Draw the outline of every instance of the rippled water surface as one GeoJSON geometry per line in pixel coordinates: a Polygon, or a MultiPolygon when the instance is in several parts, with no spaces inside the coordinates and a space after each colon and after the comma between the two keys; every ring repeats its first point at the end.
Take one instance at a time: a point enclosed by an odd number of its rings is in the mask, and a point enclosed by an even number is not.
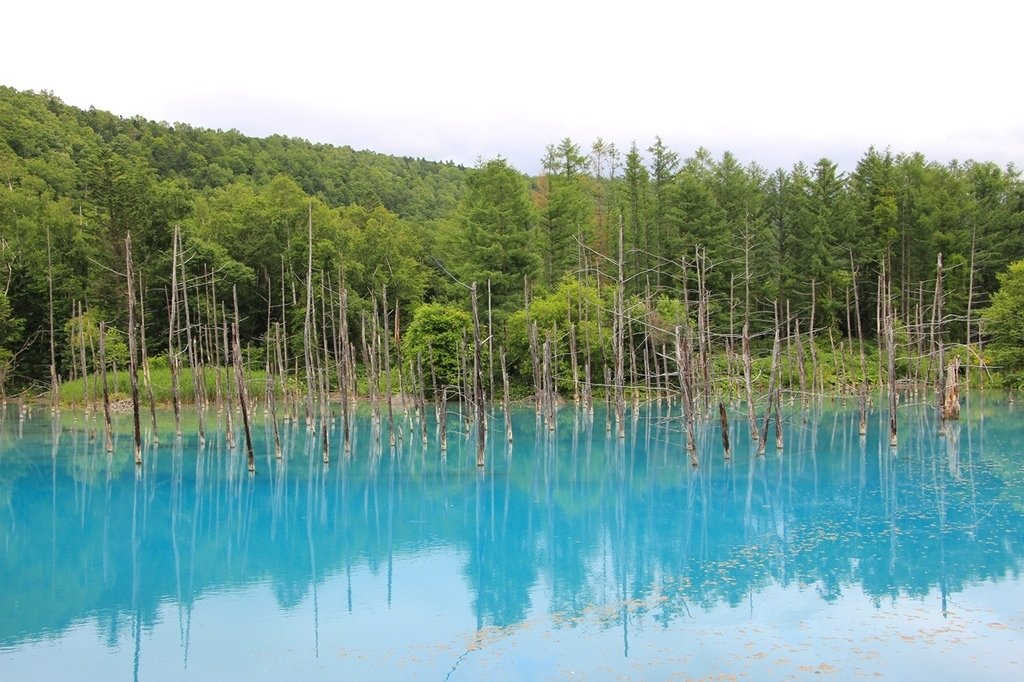
{"type": "Polygon", "coordinates": [[[0,433],[0,679],[359,679],[476,680],[721,678],[775,679],[830,675],[838,679],[882,675],[899,679],[1021,679],[1024,675],[1024,425],[1020,406],[977,394],[964,404],[963,419],[940,433],[931,405],[900,406],[900,446],[891,451],[884,436],[886,412],[872,411],[867,438],[858,437],[855,404],[786,405],[783,452],[775,449],[773,433],[763,458],[751,453],[746,421],[732,422],[733,459],[724,461],[717,421],[698,430],[700,467],[689,467],[675,407],[648,405],[629,418],[625,441],[608,434],[600,409],[592,421],[565,406],[553,431],[538,423],[531,408],[514,413],[515,446],[505,444],[501,413],[495,413],[485,468],[477,470],[473,440],[451,405],[448,453],[441,456],[434,414],[428,415],[426,446],[414,415],[397,414],[402,435],[393,451],[365,414],[356,420],[353,453],[343,456],[338,423],[330,430],[330,465],[322,462],[320,434],[300,423],[281,426],[283,458],[276,461],[268,425],[256,423],[256,476],[247,473],[242,448],[228,449],[221,426],[212,423],[203,448],[193,434],[176,440],[165,426],[158,446],[147,444],[141,469],[132,464],[129,415],[120,416],[115,454],[109,457],[81,414],[53,418],[43,409],[20,420],[16,406],[5,408],[0,433]]]}

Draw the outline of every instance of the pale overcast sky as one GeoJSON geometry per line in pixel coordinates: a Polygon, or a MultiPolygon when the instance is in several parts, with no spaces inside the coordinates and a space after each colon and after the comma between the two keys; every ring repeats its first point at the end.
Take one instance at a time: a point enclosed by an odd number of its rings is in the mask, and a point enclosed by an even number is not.
{"type": "Polygon", "coordinates": [[[598,135],[626,150],[633,139],[644,150],[657,135],[684,158],[703,145],[717,157],[726,150],[770,168],[828,156],[850,169],[870,144],[895,151],[921,151],[936,161],[971,158],[1024,165],[1021,76],[1024,3],[1009,0],[933,1],[726,0],[697,2],[521,0],[507,4],[468,0],[238,3],[213,0],[29,2],[15,0],[3,9],[5,29],[0,44],[0,83],[22,89],[51,90],[69,104],[256,135],[279,133],[337,145],[465,163],[502,154],[524,172],[537,172],[544,147],[568,135],[587,149],[598,135]]]}

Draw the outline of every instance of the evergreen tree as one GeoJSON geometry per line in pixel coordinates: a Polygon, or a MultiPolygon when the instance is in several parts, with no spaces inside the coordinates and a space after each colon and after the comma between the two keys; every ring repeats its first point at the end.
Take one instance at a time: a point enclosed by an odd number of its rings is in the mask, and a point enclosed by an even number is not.
{"type": "Polygon", "coordinates": [[[576,243],[589,244],[591,234],[590,213],[587,198],[582,185],[583,174],[586,170],[587,160],[578,147],[570,138],[565,138],[557,146],[549,145],[542,161],[544,172],[541,185],[541,242],[543,249],[544,281],[552,287],[564,272],[572,269],[574,263],[578,263],[576,243]]]}
{"type": "Polygon", "coordinates": [[[533,279],[539,268],[539,259],[533,240],[534,214],[525,179],[501,157],[481,164],[467,179],[466,192],[455,214],[454,221],[455,235],[450,241],[453,259],[441,259],[464,283],[477,282],[483,290],[489,280],[495,308],[515,309],[520,303],[524,275],[533,279]]]}
{"type": "Polygon", "coordinates": [[[649,176],[634,140],[626,157],[622,181],[625,209],[625,235],[628,248],[633,253],[632,266],[634,275],[641,272],[642,268],[647,267],[650,261],[651,246],[649,242],[646,222],[649,176]]]}
{"type": "MultiPolygon", "coordinates": [[[[666,238],[666,192],[673,179],[679,164],[678,154],[666,147],[659,136],[656,136],[654,144],[647,149],[651,156],[650,163],[651,195],[651,221],[650,226],[659,259],[663,262],[677,260],[680,255],[670,250],[666,238]]],[[[663,276],[663,268],[659,268],[658,284],[668,283],[663,276]]]]}

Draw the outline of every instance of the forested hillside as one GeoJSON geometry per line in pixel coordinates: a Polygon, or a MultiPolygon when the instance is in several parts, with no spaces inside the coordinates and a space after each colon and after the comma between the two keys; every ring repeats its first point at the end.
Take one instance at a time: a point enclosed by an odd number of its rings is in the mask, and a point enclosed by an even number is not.
{"type": "MultiPolygon", "coordinates": [[[[529,292],[532,319],[553,330],[577,325],[586,348],[598,354],[607,342],[612,306],[606,284],[616,278],[619,230],[623,236],[623,272],[632,320],[679,322],[697,291],[706,292],[707,320],[721,338],[732,338],[748,317],[754,334],[774,326],[774,308],[836,342],[856,333],[858,315],[866,336],[875,335],[879,275],[889,278],[894,311],[905,332],[902,344],[920,343],[935,309],[936,258],[941,252],[945,265],[943,331],[953,343],[978,343],[981,313],[1000,286],[998,275],[1024,256],[1024,186],[1017,170],[978,160],[938,164],[920,156],[870,148],[848,175],[826,158],[784,169],[764,169],[726,153],[719,158],[700,148],[687,157],[658,140],[621,149],[599,140],[588,146],[566,139],[538,152],[544,169],[539,177],[526,177],[499,158],[472,169],[274,136],[263,139],[70,107],[55,96],[0,88],[0,385],[10,391],[49,381],[51,312],[57,371],[67,379],[75,363],[72,331],[102,319],[115,329],[125,329],[125,238],[130,232],[146,310],[146,338],[151,357],[166,353],[173,227],[180,225],[192,295],[207,302],[237,286],[243,342],[259,347],[274,321],[301,329],[310,261],[317,301],[328,302],[342,281],[350,294],[348,314],[355,324],[386,291],[399,338],[424,302],[468,308],[467,283],[490,284],[494,344],[509,348],[514,377],[525,375],[526,332],[524,298],[529,292]]],[[[292,351],[302,353],[301,334],[293,337],[292,351]]],[[[451,309],[432,306],[435,317],[451,309]]]]}

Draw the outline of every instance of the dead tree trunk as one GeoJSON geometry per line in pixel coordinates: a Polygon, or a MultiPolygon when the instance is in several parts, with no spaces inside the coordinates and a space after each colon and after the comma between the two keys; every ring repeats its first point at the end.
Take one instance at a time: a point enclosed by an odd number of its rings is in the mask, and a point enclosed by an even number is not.
{"type": "Polygon", "coordinates": [[[237,297],[237,288],[233,286],[234,319],[233,362],[235,369],[235,376],[238,388],[238,393],[246,445],[247,459],[247,468],[250,473],[255,473],[254,453],[253,448],[249,415],[248,397],[239,338],[239,315],[237,297]]]}
{"type": "Polygon", "coordinates": [[[447,452],[447,411],[448,389],[447,385],[441,386],[440,398],[438,403],[439,409],[439,419],[438,423],[439,433],[439,446],[442,453],[447,452]]]}
{"type": "Polygon", "coordinates": [[[867,418],[868,386],[867,369],[861,318],[859,297],[856,273],[852,253],[851,254],[851,270],[852,286],[854,297],[854,317],[856,325],[859,348],[861,376],[859,407],[859,436],[867,435],[867,418]]]}
{"type": "Polygon", "coordinates": [[[538,417],[542,415],[544,392],[543,372],[540,359],[538,331],[535,320],[529,327],[529,342],[534,379],[536,413],[538,417]]]}
{"type": "Polygon", "coordinates": [[[681,332],[681,327],[676,325],[675,332],[676,362],[682,396],[684,425],[687,442],[686,446],[691,466],[697,467],[699,463],[697,455],[695,435],[692,366],[692,354],[689,328],[684,336],[681,332]]]}
{"type": "Polygon", "coordinates": [[[128,336],[129,370],[133,416],[133,437],[135,464],[140,467],[142,463],[142,454],[140,416],[140,409],[136,333],[134,277],[132,259],[132,251],[130,234],[128,234],[125,241],[126,255],[126,272],[128,315],[128,336]]]}
{"type": "Polygon", "coordinates": [[[779,329],[777,325],[776,326],[773,344],[772,360],[769,378],[768,398],[768,402],[765,408],[762,425],[758,441],[758,455],[764,455],[772,410],[772,404],[776,396],[776,387],[779,356],[781,347],[779,329]]]}
{"type": "Polygon", "coordinates": [[[940,252],[937,257],[934,308],[932,322],[932,340],[937,349],[938,364],[936,378],[940,423],[946,412],[946,394],[944,382],[945,362],[945,349],[943,339],[943,312],[944,304],[942,255],[940,252]]]}
{"type": "Polygon", "coordinates": [[[503,385],[503,401],[506,435],[507,441],[510,445],[513,440],[509,383],[508,375],[506,365],[506,358],[503,346],[500,351],[501,369],[503,385]]]}
{"type": "Polygon", "coordinates": [[[708,293],[706,284],[707,272],[707,259],[706,252],[698,248],[695,255],[698,291],[698,316],[697,320],[698,332],[699,365],[700,367],[704,410],[709,412],[712,389],[711,384],[710,359],[712,350],[711,343],[708,293]]]}
{"type": "MultiPolygon", "coordinates": [[[[971,239],[971,246],[969,264],[969,275],[968,292],[966,306],[966,343],[969,353],[974,352],[971,346],[972,332],[972,317],[974,293],[975,266],[976,244],[976,234],[977,228],[976,223],[972,222],[971,239]]],[[[965,383],[969,391],[971,386],[970,373],[971,362],[969,356],[965,368],[965,383]]]]}
{"type": "Polygon", "coordinates": [[[897,406],[897,397],[895,367],[895,344],[893,310],[889,297],[891,289],[888,278],[887,269],[883,269],[882,278],[882,289],[884,293],[882,300],[883,318],[882,325],[885,333],[887,357],[889,392],[889,443],[892,448],[897,447],[898,442],[896,410],[897,406]]]}
{"type": "Polygon", "coordinates": [[[816,297],[816,284],[814,279],[812,279],[811,286],[811,308],[808,333],[809,337],[808,340],[812,366],[811,389],[813,395],[816,385],[822,394],[824,391],[824,380],[819,371],[815,339],[816,297]]]}
{"type": "Polygon", "coordinates": [[[542,391],[544,398],[543,402],[545,407],[545,417],[549,431],[555,430],[556,400],[552,358],[552,343],[551,334],[548,332],[543,346],[542,391]]]}
{"type": "Polygon", "coordinates": [[[776,450],[779,452],[783,451],[784,446],[781,411],[781,388],[777,386],[774,399],[775,419],[776,450]]]}
{"type": "Polygon", "coordinates": [[[313,401],[313,370],[312,325],[313,315],[312,258],[313,241],[312,232],[312,201],[308,207],[308,217],[307,224],[308,234],[307,247],[306,299],[303,328],[303,339],[305,374],[307,391],[306,396],[306,426],[312,429],[314,408],[313,401]]]}
{"type": "Polygon", "coordinates": [[[343,449],[345,453],[351,453],[350,430],[349,397],[348,346],[349,342],[348,335],[347,310],[347,290],[344,279],[340,277],[339,306],[339,324],[340,330],[338,344],[338,348],[341,358],[338,364],[339,370],[338,376],[341,405],[343,449]]]}
{"type": "Polygon", "coordinates": [[[488,376],[487,393],[493,402],[495,393],[494,353],[493,348],[493,340],[494,336],[491,285],[490,278],[487,282],[487,335],[488,369],[488,376]]]}
{"type": "Polygon", "coordinates": [[[483,467],[485,463],[486,417],[483,392],[481,350],[481,338],[477,291],[477,283],[473,282],[470,291],[474,330],[473,390],[473,399],[475,408],[477,433],[476,442],[476,463],[478,467],[483,467]]]}
{"type": "Polygon", "coordinates": [[[180,368],[178,355],[175,348],[175,342],[177,315],[177,263],[179,255],[178,250],[180,226],[175,225],[172,240],[172,270],[168,332],[168,355],[172,389],[172,403],[175,420],[175,433],[179,438],[182,434],[181,423],[181,404],[179,372],[180,368]]]}
{"type": "Polygon", "coordinates": [[[625,335],[624,294],[624,267],[623,234],[622,220],[620,215],[618,239],[618,276],[616,284],[614,303],[614,319],[613,334],[615,370],[614,381],[614,389],[617,430],[617,436],[620,440],[625,438],[625,402],[624,379],[624,339],[625,335]]]}
{"type": "MultiPolygon", "coordinates": [[[[798,367],[799,386],[801,394],[801,403],[805,408],[808,404],[808,393],[806,372],[805,359],[805,352],[800,330],[800,322],[797,317],[794,324],[796,352],[796,360],[798,367]]],[[[814,378],[812,374],[811,380],[813,384],[814,378]]],[[[813,393],[813,385],[811,388],[813,393]]]]}
{"type": "MultiPolygon", "coordinates": [[[[266,393],[273,433],[275,453],[275,458],[279,460],[282,458],[282,451],[278,424],[276,391],[274,378],[275,370],[275,363],[271,359],[276,351],[271,348],[270,332],[268,328],[266,338],[266,356],[265,369],[266,393]]],[[[275,322],[273,326],[274,332],[274,342],[276,346],[279,327],[275,322]]],[[[268,325],[270,319],[268,314],[268,325]]]]}
{"type": "Polygon", "coordinates": [[[387,306],[387,287],[383,284],[382,291],[382,309],[384,329],[384,346],[383,350],[385,373],[385,383],[386,401],[388,413],[389,435],[389,445],[394,448],[396,441],[392,391],[392,380],[390,354],[390,349],[389,316],[387,306]]]}
{"type": "Polygon", "coordinates": [[[573,383],[573,400],[575,405],[578,406],[580,402],[580,391],[579,370],[577,358],[576,327],[569,314],[568,324],[569,332],[569,349],[571,368],[573,383]]]}
{"type": "Polygon", "coordinates": [[[749,322],[745,320],[743,325],[742,338],[743,368],[747,407],[748,419],[751,439],[758,442],[760,438],[755,412],[751,372],[752,363],[751,358],[749,328],[749,322]]]}
{"type": "Polygon", "coordinates": [[[89,375],[87,361],[85,323],[85,312],[84,307],[81,302],[77,302],[78,314],[78,326],[79,344],[78,351],[80,354],[79,362],[82,370],[83,384],[83,402],[84,403],[87,422],[90,412],[94,412],[92,398],[91,383],[89,380],[89,375]]]}
{"type": "Polygon", "coordinates": [[[947,375],[945,383],[945,391],[943,408],[941,416],[943,420],[958,420],[960,416],[959,390],[958,381],[960,362],[959,357],[955,357],[947,369],[947,375]]]}
{"type": "Polygon", "coordinates": [[[140,337],[141,362],[144,382],[147,389],[152,432],[152,443],[159,444],[155,398],[148,356],[145,333],[145,308],[144,304],[145,292],[140,275],[139,286],[139,301],[140,321],[139,325],[140,337]]]}
{"type": "Polygon", "coordinates": [[[182,304],[184,308],[185,320],[186,344],[193,380],[194,397],[197,416],[198,440],[201,448],[205,443],[204,404],[204,392],[205,388],[202,384],[200,369],[200,361],[192,333],[191,318],[188,297],[188,285],[185,267],[185,261],[182,255],[181,235],[179,231],[178,235],[179,245],[178,250],[179,254],[182,292],[182,304]]]}
{"type": "Polygon", "coordinates": [[[323,464],[330,464],[330,446],[329,431],[330,419],[329,396],[329,360],[327,312],[331,308],[330,301],[324,281],[323,273],[321,273],[321,316],[320,339],[318,354],[323,352],[318,362],[319,368],[318,379],[320,399],[321,431],[321,444],[323,464]]]}
{"type": "MultiPolygon", "coordinates": [[[[229,449],[233,450],[236,446],[234,427],[234,396],[237,392],[237,381],[232,381],[227,377],[228,384],[225,390],[226,407],[225,412],[225,423],[226,439],[229,449]]],[[[221,304],[222,342],[226,359],[230,358],[233,372],[234,364],[233,346],[230,341],[228,318],[226,312],[226,305],[221,304]]]]}
{"type": "Polygon", "coordinates": [[[726,409],[723,402],[720,401],[718,404],[722,436],[724,459],[728,460],[731,459],[731,451],[729,431],[729,426],[726,409]]]}
{"type": "Polygon", "coordinates": [[[49,340],[50,362],[49,369],[51,384],[50,396],[51,400],[51,413],[55,413],[59,410],[60,394],[60,383],[56,368],[54,328],[53,293],[53,278],[50,237],[50,230],[47,226],[47,257],[48,269],[47,278],[48,282],[49,316],[49,340]]]}
{"type": "Polygon", "coordinates": [[[417,354],[416,363],[418,378],[419,415],[421,432],[421,442],[425,447],[428,443],[428,435],[426,413],[426,398],[425,379],[421,354],[417,354]]]}
{"type": "Polygon", "coordinates": [[[101,369],[101,378],[105,428],[105,442],[106,452],[110,455],[113,451],[113,441],[112,426],[109,391],[106,368],[106,349],[105,345],[106,325],[104,321],[101,321],[99,327],[99,362],[101,369]]]}

